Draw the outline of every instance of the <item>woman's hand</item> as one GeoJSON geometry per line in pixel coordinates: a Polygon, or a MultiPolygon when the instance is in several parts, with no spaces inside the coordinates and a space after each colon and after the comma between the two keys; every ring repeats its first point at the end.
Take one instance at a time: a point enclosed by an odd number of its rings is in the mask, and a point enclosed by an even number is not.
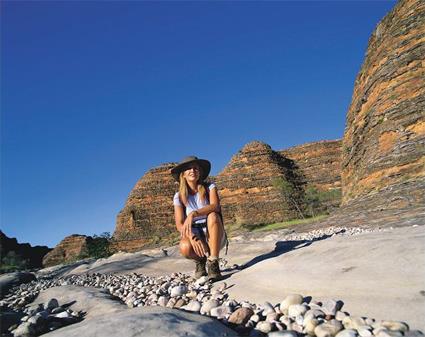
{"type": "Polygon", "coordinates": [[[203,257],[207,256],[208,251],[209,253],[208,247],[203,240],[202,240],[195,236],[197,235],[193,235],[190,239],[191,244],[193,248],[193,249],[198,256],[203,257]]]}
{"type": "Polygon", "coordinates": [[[192,229],[193,215],[191,212],[186,218],[183,224],[181,232],[181,236],[184,237],[191,238],[192,234],[192,229]]]}

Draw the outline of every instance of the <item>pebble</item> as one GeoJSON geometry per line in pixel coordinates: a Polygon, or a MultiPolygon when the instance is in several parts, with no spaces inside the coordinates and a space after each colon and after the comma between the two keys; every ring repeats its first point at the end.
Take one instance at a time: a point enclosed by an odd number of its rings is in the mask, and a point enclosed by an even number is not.
{"type": "Polygon", "coordinates": [[[331,299],[327,299],[329,300],[325,300],[322,304],[322,308],[321,310],[327,315],[335,316],[337,311],[341,308],[342,305],[343,304],[338,301],[333,300],[331,299]]]}
{"type": "Polygon", "coordinates": [[[356,329],[356,330],[361,326],[365,326],[366,322],[365,321],[362,317],[348,316],[347,316],[343,318],[342,323],[345,329],[356,329]]]}
{"type": "Polygon", "coordinates": [[[357,331],[360,337],[371,337],[372,335],[371,328],[368,326],[361,326],[357,328],[357,331]]]}
{"type": "Polygon", "coordinates": [[[271,322],[273,322],[278,321],[278,320],[280,316],[281,315],[275,312],[270,312],[272,313],[267,314],[266,319],[266,321],[271,322]]]}
{"type": "Polygon", "coordinates": [[[288,316],[292,317],[296,317],[300,315],[304,315],[307,311],[308,309],[306,305],[300,304],[293,304],[288,307],[288,316]]]}
{"type": "Polygon", "coordinates": [[[232,312],[232,311],[231,307],[223,305],[224,306],[220,306],[212,308],[210,312],[210,316],[215,317],[219,319],[223,319],[230,315],[232,312]]]}
{"type": "Polygon", "coordinates": [[[200,302],[196,300],[191,300],[184,308],[185,310],[195,312],[199,312],[201,308],[201,304],[200,302]]]}
{"type": "Polygon", "coordinates": [[[340,311],[337,311],[335,316],[335,320],[336,319],[340,321],[343,321],[344,318],[348,316],[348,314],[344,312],[340,311]]]}
{"type": "Polygon", "coordinates": [[[314,330],[315,335],[318,337],[331,337],[336,336],[336,335],[343,327],[340,321],[334,319],[329,321],[328,321],[317,326],[314,330]]]}
{"type": "Polygon", "coordinates": [[[209,314],[212,308],[218,307],[219,306],[219,302],[218,301],[214,299],[209,299],[211,300],[207,300],[202,306],[200,310],[200,313],[203,314],[209,314]]]}
{"type": "Polygon", "coordinates": [[[179,285],[172,288],[170,294],[171,297],[175,297],[183,295],[188,291],[187,287],[183,285],[179,285]]]}
{"type": "Polygon", "coordinates": [[[228,320],[231,323],[235,324],[242,325],[246,324],[249,319],[254,313],[252,309],[251,308],[241,307],[235,311],[231,314],[228,320]]]}
{"type": "Polygon", "coordinates": [[[314,336],[314,331],[316,327],[317,326],[319,325],[319,321],[315,318],[314,318],[307,320],[305,323],[303,332],[304,332],[311,336],[314,336]]]}
{"type": "Polygon", "coordinates": [[[339,331],[336,335],[336,337],[357,337],[358,335],[357,331],[353,329],[346,329],[339,331]]]}
{"type": "Polygon", "coordinates": [[[273,305],[269,302],[265,302],[263,305],[263,315],[266,316],[271,313],[275,313],[275,311],[273,305]]]}
{"type": "Polygon", "coordinates": [[[405,323],[404,322],[392,321],[383,321],[379,323],[381,326],[386,328],[392,331],[398,331],[405,332],[409,330],[409,326],[405,323]]]}
{"type": "Polygon", "coordinates": [[[258,330],[264,333],[270,333],[268,332],[272,331],[273,327],[272,323],[265,321],[261,321],[257,323],[256,328],[258,330]]]}
{"type": "Polygon", "coordinates": [[[288,309],[290,305],[299,304],[301,304],[303,301],[303,296],[302,296],[298,294],[291,294],[287,296],[286,296],[284,300],[280,303],[280,310],[282,314],[285,314],[288,309]]]}

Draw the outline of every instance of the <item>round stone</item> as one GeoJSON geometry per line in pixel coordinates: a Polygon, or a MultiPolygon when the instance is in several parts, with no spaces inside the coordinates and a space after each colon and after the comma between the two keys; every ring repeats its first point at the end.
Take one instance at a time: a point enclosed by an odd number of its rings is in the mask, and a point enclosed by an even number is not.
{"type": "Polygon", "coordinates": [[[256,323],[260,321],[260,316],[257,314],[255,314],[251,316],[250,319],[251,320],[255,322],[256,323]]]}
{"type": "Polygon", "coordinates": [[[217,319],[222,319],[231,314],[232,310],[230,306],[223,306],[225,305],[221,306],[215,307],[210,310],[210,316],[215,317],[219,318],[217,319]]]}
{"type": "Polygon", "coordinates": [[[218,301],[214,299],[209,299],[211,300],[207,300],[202,306],[200,310],[200,313],[203,314],[209,314],[212,308],[218,307],[219,305],[218,301]]]}
{"type": "Polygon", "coordinates": [[[318,337],[334,337],[343,327],[340,321],[334,319],[329,321],[328,321],[321,324],[317,326],[314,330],[315,335],[318,337]]]}
{"type": "Polygon", "coordinates": [[[276,312],[272,312],[268,314],[267,313],[266,320],[266,321],[271,322],[273,322],[278,320],[279,316],[276,312]]]}
{"type": "Polygon", "coordinates": [[[263,315],[266,316],[271,313],[274,313],[275,311],[273,305],[269,302],[265,302],[263,305],[263,315]]]}
{"type": "Polygon", "coordinates": [[[158,305],[159,305],[163,307],[165,307],[167,304],[169,300],[170,299],[166,296],[161,296],[160,298],[159,296],[158,303],[157,301],[158,305]]]}
{"type": "Polygon", "coordinates": [[[258,330],[264,333],[268,333],[272,330],[273,326],[272,323],[265,321],[261,321],[257,323],[256,328],[258,330]]]}
{"type": "Polygon", "coordinates": [[[339,331],[336,335],[336,337],[357,337],[358,334],[356,330],[350,329],[346,329],[339,331]]]}
{"type": "Polygon", "coordinates": [[[170,292],[171,297],[175,297],[183,295],[188,291],[187,287],[183,285],[179,285],[177,286],[176,286],[171,289],[171,294],[170,292]]]}
{"type": "Polygon", "coordinates": [[[184,308],[185,310],[195,312],[199,312],[201,308],[201,304],[200,302],[196,300],[191,300],[184,308]]]}
{"type": "Polygon", "coordinates": [[[366,324],[364,319],[361,317],[349,316],[347,316],[343,318],[342,323],[345,329],[353,329],[358,330],[356,329],[360,326],[364,326],[366,324]]]}
{"type": "Polygon", "coordinates": [[[368,326],[361,326],[357,328],[357,331],[360,337],[371,337],[372,335],[371,328],[368,326]]]}
{"type": "Polygon", "coordinates": [[[323,301],[321,309],[326,315],[335,316],[336,312],[342,307],[342,302],[330,299],[328,300],[323,301]]]}
{"type": "Polygon", "coordinates": [[[303,302],[303,296],[299,294],[291,294],[287,296],[286,296],[284,300],[280,303],[280,311],[284,314],[287,309],[288,311],[289,306],[291,305],[298,304],[302,304],[303,302]]]}
{"type": "Polygon", "coordinates": [[[386,328],[392,331],[398,331],[405,332],[409,330],[409,326],[406,323],[397,321],[382,321],[380,324],[381,326],[386,328]]]}
{"type": "Polygon", "coordinates": [[[323,311],[318,309],[309,309],[304,315],[304,319],[309,320],[307,319],[316,318],[322,317],[321,318],[325,317],[325,315],[323,311]]]}
{"type": "Polygon", "coordinates": [[[243,307],[239,308],[231,314],[228,320],[231,323],[235,324],[242,325],[246,324],[249,319],[254,313],[252,309],[250,308],[243,307]]]}
{"type": "Polygon", "coordinates": [[[288,307],[288,316],[293,317],[299,316],[300,315],[304,315],[307,311],[308,310],[307,306],[306,306],[302,304],[293,304],[288,307]]]}
{"type": "Polygon", "coordinates": [[[314,318],[310,318],[310,319],[305,320],[304,325],[304,332],[311,336],[314,336],[314,331],[316,327],[319,323],[318,319],[314,318]]]}
{"type": "Polygon", "coordinates": [[[341,311],[337,311],[335,316],[335,320],[336,319],[340,321],[343,321],[344,318],[348,316],[347,313],[341,311]]]}

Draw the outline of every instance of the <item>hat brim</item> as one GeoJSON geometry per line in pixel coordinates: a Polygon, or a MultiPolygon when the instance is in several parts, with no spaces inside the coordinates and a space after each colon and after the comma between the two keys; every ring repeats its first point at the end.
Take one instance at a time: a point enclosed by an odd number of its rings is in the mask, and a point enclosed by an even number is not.
{"type": "Polygon", "coordinates": [[[210,172],[211,168],[211,164],[208,160],[200,159],[194,159],[196,160],[189,161],[178,165],[172,169],[171,168],[171,173],[174,178],[179,183],[179,179],[180,173],[184,171],[189,166],[194,163],[196,163],[200,166],[201,170],[200,181],[201,181],[205,180],[208,176],[210,172]]]}

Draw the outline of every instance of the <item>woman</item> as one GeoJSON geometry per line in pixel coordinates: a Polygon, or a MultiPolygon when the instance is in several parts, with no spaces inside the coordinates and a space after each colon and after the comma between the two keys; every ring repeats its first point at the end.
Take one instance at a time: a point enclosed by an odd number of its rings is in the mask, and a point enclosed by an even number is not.
{"type": "Polygon", "coordinates": [[[208,275],[208,279],[215,280],[221,278],[219,266],[219,250],[225,246],[227,241],[221,216],[220,202],[215,184],[211,183],[205,183],[205,180],[210,173],[211,165],[209,161],[192,156],[184,159],[175,167],[171,171],[172,175],[179,183],[179,190],[174,196],[173,200],[176,226],[181,234],[180,250],[181,254],[187,258],[195,260],[196,264],[195,277],[197,278],[208,275]]]}

